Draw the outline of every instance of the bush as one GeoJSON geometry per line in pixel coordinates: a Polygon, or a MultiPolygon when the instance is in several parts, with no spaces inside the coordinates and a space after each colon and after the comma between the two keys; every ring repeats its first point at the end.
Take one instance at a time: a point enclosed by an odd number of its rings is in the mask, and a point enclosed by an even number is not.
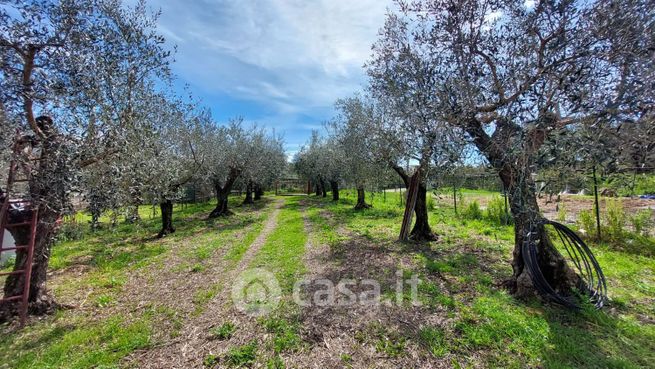
{"type": "Polygon", "coordinates": [[[608,199],[606,203],[606,209],[605,220],[607,228],[607,232],[609,236],[615,239],[621,239],[625,233],[626,217],[621,200],[617,199],[616,200],[608,199]]]}
{"type": "Polygon", "coordinates": [[[60,230],[57,234],[57,241],[61,242],[74,241],[82,239],[86,233],[86,227],[82,223],[74,222],[63,222],[61,226],[60,230]]]}
{"type": "Polygon", "coordinates": [[[560,202],[558,205],[558,211],[557,218],[558,222],[563,223],[567,222],[566,221],[567,212],[566,207],[564,203],[560,202]]]}
{"type": "Polygon", "coordinates": [[[477,201],[474,200],[474,201],[470,203],[465,207],[463,213],[462,211],[462,216],[467,219],[476,220],[482,219],[483,215],[482,211],[477,201]]]}
{"type": "Polygon", "coordinates": [[[432,193],[428,192],[426,198],[426,206],[428,211],[433,211],[436,207],[435,201],[433,196],[432,193]]]}
{"type": "Polygon", "coordinates": [[[639,235],[647,235],[647,229],[651,222],[652,211],[649,209],[643,209],[639,211],[632,217],[630,219],[634,232],[639,235]]]}
{"type": "Polygon", "coordinates": [[[493,196],[489,202],[485,213],[485,217],[492,222],[502,225],[506,225],[511,224],[511,216],[506,212],[505,207],[505,201],[503,197],[497,196],[493,196]]]}
{"type": "Polygon", "coordinates": [[[596,226],[595,217],[593,211],[589,210],[584,210],[579,212],[577,222],[579,227],[583,232],[585,234],[589,237],[594,237],[596,234],[596,226]]]}

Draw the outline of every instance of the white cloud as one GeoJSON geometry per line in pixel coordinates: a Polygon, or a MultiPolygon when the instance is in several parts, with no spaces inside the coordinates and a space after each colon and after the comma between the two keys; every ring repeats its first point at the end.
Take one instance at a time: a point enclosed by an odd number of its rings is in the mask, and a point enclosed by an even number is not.
{"type": "Polygon", "coordinates": [[[331,105],[336,98],[348,95],[360,87],[364,80],[363,64],[370,55],[370,46],[375,41],[378,29],[383,25],[385,11],[391,0],[314,0],[268,0],[256,1],[228,0],[210,1],[158,0],[150,3],[154,8],[161,7],[160,31],[171,41],[179,45],[175,70],[186,82],[208,93],[219,92],[268,104],[283,113],[331,105]]]}

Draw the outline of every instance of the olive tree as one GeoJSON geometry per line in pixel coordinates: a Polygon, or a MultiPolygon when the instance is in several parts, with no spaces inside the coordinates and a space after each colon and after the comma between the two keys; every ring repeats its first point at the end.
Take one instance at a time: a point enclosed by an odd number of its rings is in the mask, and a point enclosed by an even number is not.
{"type": "Polygon", "coordinates": [[[515,248],[512,262],[513,276],[508,282],[509,289],[518,296],[533,295],[535,288],[525,266],[521,247],[528,239],[537,240],[540,267],[548,283],[557,291],[566,292],[579,285],[580,279],[569,267],[549,239],[539,213],[532,174],[536,171],[535,158],[545,142],[557,131],[575,125],[609,124],[638,121],[652,113],[653,93],[647,82],[653,80],[653,50],[654,30],[652,23],[654,9],[645,1],[607,1],[587,2],[546,0],[529,3],[522,1],[470,0],[461,1],[420,0],[409,2],[397,1],[398,11],[389,14],[374,53],[375,79],[390,90],[398,80],[405,88],[413,89],[419,77],[435,81],[433,105],[429,108],[451,126],[462,130],[499,175],[507,191],[515,224],[515,248]],[[418,76],[397,67],[405,58],[420,59],[424,65],[424,73],[418,76]]]}
{"type": "Polygon", "coordinates": [[[338,113],[329,123],[329,127],[336,140],[341,147],[341,152],[346,153],[343,157],[344,169],[344,176],[347,181],[354,184],[357,191],[357,201],[354,209],[362,209],[370,207],[365,201],[365,187],[382,167],[378,159],[379,157],[376,152],[375,137],[372,132],[376,124],[375,106],[372,100],[357,96],[338,100],[335,105],[338,113]]]}
{"type": "MultiPolygon", "coordinates": [[[[143,1],[129,8],[113,0],[60,1],[38,0],[27,2],[11,2],[0,7],[0,99],[5,120],[12,130],[21,129],[28,142],[40,151],[41,161],[30,163],[32,176],[29,186],[29,195],[39,215],[29,300],[33,312],[43,311],[52,305],[45,288],[48,262],[58,220],[69,207],[69,197],[79,179],[81,169],[107,159],[121,151],[127,132],[140,128],[134,124],[140,108],[138,102],[142,92],[153,88],[154,81],[168,76],[169,52],[163,48],[164,39],[156,32],[156,17],[148,12],[143,1]],[[95,132],[95,139],[88,139],[89,132],[95,132]],[[94,130],[90,130],[89,122],[95,122],[94,130]]],[[[7,278],[4,289],[5,296],[19,295],[24,282],[20,273],[7,278]]],[[[12,228],[12,235],[18,244],[27,244],[29,228],[12,228]]],[[[31,209],[10,211],[12,222],[28,218],[31,209]]],[[[14,269],[20,269],[25,260],[25,253],[18,252],[14,269]]]]}
{"type": "Polygon", "coordinates": [[[283,141],[280,137],[270,136],[266,135],[264,130],[253,129],[250,154],[249,163],[245,168],[242,174],[242,178],[245,183],[245,190],[246,196],[244,200],[244,204],[251,204],[260,199],[263,193],[264,188],[271,186],[279,177],[286,167],[286,156],[283,145],[283,141]]]}

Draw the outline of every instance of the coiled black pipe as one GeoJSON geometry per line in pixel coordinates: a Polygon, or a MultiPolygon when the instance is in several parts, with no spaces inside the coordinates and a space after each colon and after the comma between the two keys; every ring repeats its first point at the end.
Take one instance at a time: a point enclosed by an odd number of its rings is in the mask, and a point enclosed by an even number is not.
{"type": "Polygon", "coordinates": [[[579,305],[568,297],[560,295],[545,278],[540,268],[537,249],[539,243],[537,226],[548,225],[553,227],[558,235],[571,261],[577,270],[578,274],[582,279],[583,285],[578,287],[589,296],[590,302],[600,309],[606,300],[607,289],[604,275],[600,266],[592,252],[583,240],[573,231],[565,225],[542,218],[540,222],[533,224],[522,245],[522,252],[524,263],[528,269],[533,283],[538,292],[552,301],[570,308],[578,309],[579,305]]]}

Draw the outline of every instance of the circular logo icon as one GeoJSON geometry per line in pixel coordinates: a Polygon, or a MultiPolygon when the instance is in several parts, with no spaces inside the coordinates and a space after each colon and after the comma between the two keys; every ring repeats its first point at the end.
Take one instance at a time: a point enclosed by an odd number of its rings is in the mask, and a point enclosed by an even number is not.
{"type": "Polygon", "coordinates": [[[264,269],[257,268],[245,271],[238,276],[232,288],[232,300],[238,310],[248,315],[258,317],[267,314],[277,307],[281,298],[281,290],[278,282],[274,274],[264,269]]]}

